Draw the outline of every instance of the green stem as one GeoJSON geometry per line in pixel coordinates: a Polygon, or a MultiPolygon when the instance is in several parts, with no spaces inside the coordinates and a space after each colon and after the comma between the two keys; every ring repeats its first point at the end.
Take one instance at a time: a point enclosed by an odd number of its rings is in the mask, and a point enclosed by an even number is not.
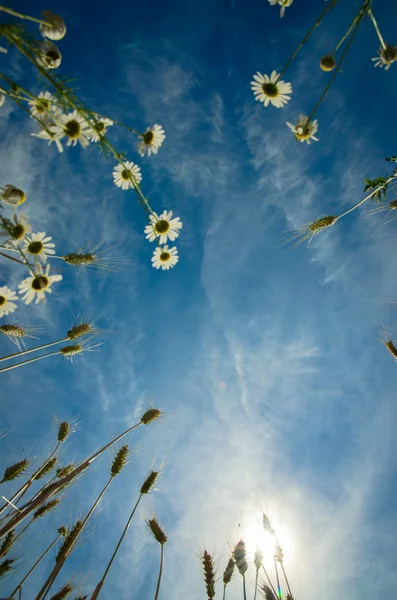
{"type": "Polygon", "coordinates": [[[334,56],[340,47],[348,37],[350,34],[357,21],[358,17],[358,15],[356,15],[353,20],[350,26],[344,35],[338,43],[334,50],[332,54],[332,56],[334,56]]]}
{"type": "Polygon", "coordinates": [[[31,16],[22,14],[17,12],[10,8],[4,6],[0,6],[0,11],[4,12],[11,15],[24,20],[28,20],[36,23],[45,25],[48,27],[52,27],[52,24],[51,24],[46,21],[32,17],[31,16]]]}
{"type": "Polygon", "coordinates": [[[226,584],[224,584],[223,593],[223,599],[221,600],[225,600],[226,594],[226,584]]]}
{"type": "Polygon", "coordinates": [[[284,577],[287,587],[289,593],[292,598],[292,593],[288,579],[284,568],[283,562],[280,563],[281,567],[284,577]]]}
{"type": "Polygon", "coordinates": [[[24,262],[20,260],[6,254],[0,251],[0,255],[13,261],[23,265],[24,266],[28,266],[29,268],[29,264],[27,264],[24,262]]]}
{"type": "MultiPolygon", "coordinates": [[[[57,560],[55,565],[53,569],[40,591],[35,600],[44,600],[49,592],[56,578],[63,567],[70,553],[70,552],[64,555],[57,560]]],[[[100,494],[83,521],[81,527],[76,536],[73,546],[74,546],[77,540],[84,528],[89,519],[99,504],[111,483],[113,479],[112,475],[100,494]]]]}
{"type": "Polygon", "coordinates": [[[246,589],[245,574],[243,574],[243,599],[246,600],[246,589]]]}
{"type": "Polygon", "coordinates": [[[334,80],[342,65],[344,59],[353,41],[356,34],[361,21],[369,4],[371,0],[366,0],[364,4],[361,9],[354,27],[354,30],[338,63],[323,93],[320,98],[309,117],[307,123],[309,124],[315,115],[319,107],[324,99],[330,88],[334,80]]]}
{"type": "Polygon", "coordinates": [[[0,362],[12,359],[13,358],[28,354],[29,353],[44,349],[61,343],[69,341],[69,338],[63,338],[63,339],[52,342],[38,346],[18,352],[2,357],[0,357],[0,362]]]}
{"type": "MultiPolygon", "coordinates": [[[[107,576],[124,538],[130,525],[135,512],[142,498],[142,494],[141,493],[130,515],[126,525],[115,549],[110,560],[100,581],[97,585],[92,595],[90,600],[96,600],[105,582],[107,576]]],[[[157,591],[156,593],[156,599],[157,597],[157,591]]],[[[36,600],[40,600],[37,597],[36,600]]]]}
{"type": "MultiPolygon", "coordinates": [[[[18,503],[28,490],[32,484],[35,479],[40,475],[41,471],[45,468],[49,461],[53,458],[57,451],[59,447],[61,442],[58,441],[54,449],[39,470],[31,476],[29,480],[23,484],[19,490],[14,494],[10,500],[16,504],[15,500],[18,498],[18,503]]],[[[8,506],[6,503],[0,510],[0,516],[8,506]]],[[[11,509],[7,516],[12,513],[14,509],[11,509]]]]}
{"type": "Polygon", "coordinates": [[[46,502],[58,492],[71,483],[75,478],[86,470],[96,458],[97,458],[110,447],[135,429],[142,425],[142,421],[140,421],[127,429],[119,435],[114,438],[86,459],[79,465],[68,475],[60,479],[49,486],[36,498],[24,505],[17,514],[8,521],[4,526],[0,528],[0,539],[13,529],[29,515],[41,505],[46,502]]]}
{"type": "Polygon", "coordinates": [[[57,352],[54,352],[46,354],[26,360],[11,366],[0,368],[0,373],[12,370],[14,369],[25,365],[42,359],[57,355],[59,354],[58,350],[57,352]]]}
{"type": "Polygon", "coordinates": [[[276,558],[274,556],[274,563],[276,575],[277,587],[277,597],[281,600],[281,593],[279,577],[278,571],[276,558]]]}
{"type": "Polygon", "coordinates": [[[164,558],[164,544],[161,544],[161,550],[160,563],[158,579],[155,595],[154,600],[158,600],[159,593],[161,582],[163,566],[164,558]]]}
{"type": "MultiPolygon", "coordinates": [[[[81,102],[76,102],[66,93],[61,83],[46,70],[37,63],[34,56],[31,56],[29,52],[31,50],[28,45],[29,51],[21,44],[21,40],[19,38],[15,38],[9,31],[3,29],[3,33],[10,43],[14,45],[37,69],[54,87],[61,96],[66,97],[69,105],[74,109],[84,118],[85,122],[92,126],[87,114],[92,114],[93,111],[89,111],[81,102]]],[[[138,184],[133,188],[137,194],[138,200],[146,211],[147,210],[151,214],[154,213],[148,201],[142,192],[138,184]]],[[[124,160],[120,153],[117,151],[104,135],[102,139],[103,144],[116,159],[119,163],[124,164],[124,160]]],[[[330,4],[334,4],[337,0],[332,0],[330,4]]]]}
{"type": "Polygon", "coordinates": [[[276,597],[277,597],[277,595],[276,591],[268,574],[263,564],[262,563],[262,568],[265,574],[265,576],[269,585],[273,592],[276,597]]]}
{"type": "Polygon", "coordinates": [[[258,579],[259,569],[256,569],[255,585],[254,596],[254,600],[256,600],[258,584],[258,579]]]}
{"type": "Polygon", "coordinates": [[[333,8],[337,0],[332,0],[326,7],[319,17],[299,44],[295,50],[287,61],[277,78],[276,83],[281,77],[287,69],[297,55],[300,50],[306,42],[314,30],[320,23],[328,11],[333,8]]]}
{"type": "Polygon", "coordinates": [[[383,49],[384,50],[388,49],[387,48],[387,47],[382,36],[379,28],[371,8],[370,6],[368,9],[368,14],[369,14],[380,42],[383,49]]]}
{"type": "Polygon", "coordinates": [[[46,555],[57,542],[61,537],[61,535],[58,535],[56,539],[50,544],[44,552],[34,564],[10,595],[10,599],[11,598],[19,591],[17,590],[21,590],[23,584],[28,578],[40,563],[46,555]]]}
{"type": "Polygon", "coordinates": [[[385,182],[385,183],[372,190],[372,192],[366,196],[361,200],[355,204],[350,208],[338,216],[337,219],[339,219],[345,216],[360,206],[368,200],[372,198],[379,190],[381,188],[387,185],[394,179],[397,177],[397,174],[394,174],[388,178],[385,182]]]}

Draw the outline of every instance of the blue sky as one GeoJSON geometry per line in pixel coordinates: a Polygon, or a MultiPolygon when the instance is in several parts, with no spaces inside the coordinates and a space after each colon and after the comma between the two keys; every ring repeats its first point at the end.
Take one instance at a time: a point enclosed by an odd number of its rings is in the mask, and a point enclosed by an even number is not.
{"type": "MultiPolygon", "coordinates": [[[[386,332],[397,337],[396,316],[397,270],[393,255],[396,221],[384,222],[370,204],[355,212],[320,237],[296,246],[289,240],[292,229],[324,214],[338,214],[362,197],[364,179],[392,172],[384,157],[395,154],[395,64],[387,72],[372,67],[379,44],[368,18],[363,22],[341,72],[318,113],[320,141],[309,146],[297,143],[284,123],[312,110],[328,78],[318,67],[318,59],[334,47],[360,5],[356,2],[338,4],[284,76],[293,86],[292,100],[284,109],[266,108],[255,101],[249,86],[253,74],[280,68],[325,4],[319,0],[296,0],[280,21],[279,9],[262,0],[206,0],[192,5],[178,0],[132,4],[53,2],[51,9],[65,18],[69,32],[59,44],[64,58],[59,72],[75,79],[78,92],[91,108],[140,130],[159,122],[168,135],[157,156],[139,158],[133,136],[112,128],[110,137],[142,170],[142,188],[156,210],[172,209],[184,224],[177,244],[181,261],[171,272],[156,272],[150,265],[152,246],[144,239],[145,215],[133,196],[112,184],[113,161],[102,156],[96,147],[65,149],[63,154],[30,135],[36,126],[7,101],[0,110],[1,155],[0,182],[17,184],[29,194],[23,209],[37,231],[47,231],[64,254],[93,239],[114,247],[113,255],[130,261],[115,272],[84,273],[67,270],[45,306],[18,307],[19,322],[44,326],[43,343],[64,336],[74,314],[93,315],[106,332],[100,352],[86,353],[71,364],[58,356],[2,375],[2,405],[0,429],[12,432],[1,441],[2,466],[25,456],[43,458],[55,437],[52,418],[77,419],[80,425],[63,452],[64,462],[78,459],[137,420],[150,401],[165,411],[166,418],[129,439],[135,456],[106,497],[58,585],[72,577],[86,594],[97,583],[153,459],[164,468],[156,490],[142,506],[104,589],[103,598],[150,598],[154,592],[159,550],[145,530],[144,518],[155,513],[168,534],[162,600],[203,599],[198,553],[205,547],[216,555],[220,576],[229,558],[229,548],[243,535],[252,546],[260,512],[268,511],[285,547],[286,565],[297,597],[309,600],[341,597],[364,600],[396,592],[396,463],[394,443],[396,365],[380,342],[386,332]]],[[[46,520],[49,527],[73,521],[85,512],[106,481],[111,453],[64,498],[60,511],[46,520]]],[[[3,70],[40,91],[27,65],[12,53],[0,56],[3,70]]],[[[379,0],[373,6],[385,40],[392,44],[397,8],[379,0]]],[[[21,567],[27,550],[42,541],[42,531],[33,528],[25,544],[16,548],[21,567]]],[[[14,289],[24,275],[3,263],[0,280],[14,289]]],[[[15,2],[13,8],[38,16],[43,7],[36,3],[15,2]]],[[[32,598],[50,561],[31,580],[24,593],[32,598]]],[[[242,597],[237,575],[228,590],[230,600],[242,597]]],[[[13,351],[2,339],[1,354],[13,351]]]]}

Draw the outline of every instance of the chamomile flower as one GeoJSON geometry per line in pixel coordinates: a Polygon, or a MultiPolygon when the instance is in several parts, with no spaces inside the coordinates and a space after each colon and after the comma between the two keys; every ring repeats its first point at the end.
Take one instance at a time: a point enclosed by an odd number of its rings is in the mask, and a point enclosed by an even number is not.
{"type": "Polygon", "coordinates": [[[385,70],[388,70],[393,62],[397,61],[397,46],[387,45],[386,48],[381,47],[378,51],[378,57],[373,58],[370,60],[374,61],[374,67],[385,67],[385,70]]]}
{"type": "Polygon", "coordinates": [[[151,153],[156,154],[161,146],[165,138],[165,133],[163,129],[160,125],[156,124],[152,127],[147,129],[145,133],[141,135],[142,141],[138,145],[138,153],[142,156],[144,156],[146,152],[150,156],[151,153]]]}
{"type": "Polygon", "coordinates": [[[56,138],[61,139],[64,135],[67,139],[67,146],[73,145],[74,147],[79,142],[83,148],[87,147],[90,144],[89,137],[91,133],[91,129],[82,115],[80,115],[76,110],[68,114],[62,114],[57,117],[57,124],[50,126],[50,131],[55,134],[56,138]]]}
{"type": "Polygon", "coordinates": [[[49,10],[44,10],[42,14],[49,25],[40,24],[40,31],[43,37],[48,38],[52,40],[61,40],[65,36],[66,32],[66,26],[64,20],[59,16],[55,14],[49,10]]]}
{"type": "Polygon", "coordinates": [[[104,117],[98,117],[95,123],[92,123],[92,128],[88,135],[89,141],[97,143],[100,139],[100,137],[105,135],[107,131],[107,127],[111,126],[115,123],[111,119],[104,117]]]}
{"type": "Polygon", "coordinates": [[[281,19],[284,16],[285,12],[285,8],[291,6],[293,2],[293,0],[269,0],[270,5],[277,5],[277,4],[281,6],[280,15],[281,19]]]}
{"type": "Polygon", "coordinates": [[[165,244],[167,240],[174,241],[179,235],[179,231],[182,227],[182,223],[179,218],[179,217],[172,219],[172,211],[165,211],[159,216],[155,213],[149,216],[150,224],[145,227],[146,238],[151,242],[158,238],[160,244],[165,244]]]}
{"type": "Polygon", "coordinates": [[[153,254],[152,260],[152,266],[157,269],[168,270],[176,265],[179,259],[177,249],[176,247],[169,248],[167,244],[166,246],[156,248],[153,254]]]}
{"type": "Polygon", "coordinates": [[[51,112],[56,112],[57,108],[55,104],[54,105],[55,100],[54,96],[50,92],[46,91],[47,92],[40,92],[38,97],[33,100],[28,101],[29,108],[32,116],[41,119],[46,116],[51,112]]]}
{"type": "MultiPolygon", "coordinates": [[[[41,129],[38,134],[32,133],[31,135],[47,141],[48,139],[48,145],[49,145],[53,142],[55,142],[59,152],[62,153],[63,149],[62,145],[60,141],[62,134],[58,132],[56,134],[55,132],[50,130],[51,129],[41,129]]],[[[52,128],[54,126],[50,126],[52,130],[52,128]]]]}
{"type": "Polygon", "coordinates": [[[309,122],[307,116],[300,115],[297,123],[295,126],[287,121],[287,125],[295,135],[296,139],[301,142],[307,142],[310,146],[310,140],[317,141],[319,140],[315,136],[316,131],[317,133],[318,127],[318,121],[314,120],[309,122]]]}
{"type": "Polygon", "coordinates": [[[5,245],[12,247],[19,243],[25,236],[27,234],[31,232],[31,226],[24,215],[19,215],[14,214],[12,219],[3,219],[3,220],[0,226],[0,237],[10,237],[6,242],[5,240],[5,245]]]}
{"type": "Polygon", "coordinates": [[[21,190],[10,184],[6,184],[6,186],[2,189],[0,189],[0,199],[4,202],[14,207],[16,207],[25,202],[26,198],[26,194],[21,190]]]}
{"type": "Polygon", "coordinates": [[[141,182],[142,178],[141,171],[139,167],[131,161],[126,161],[116,166],[113,172],[114,183],[119,187],[120,187],[124,190],[137,186],[141,182]]]}
{"type": "Polygon", "coordinates": [[[38,51],[38,55],[36,59],[38,65],[46,69],[54,69],[59,67],[62,60],[62,56],[57,46],[53,43],[47,40],[40,44],[38,51]]]}
{"type": "Polygon", "coordinates": [[[273,70],[270,77],[267,75],[263,75],[259,72],[253,76],[255,80],[251,82],[251,89],[253,90],[256,100],[264,103],[266,108],[270,103],[277,108],[283,107],[291,98],[292,88],[291,84],[282,80],[278,80],[278,76],[277,71],[273,70]]]}
{"type": "Polygon", "coordinates": [[[23,295],[23,299],[26,304],[30,304],[34,299],[36,304],[39,302],[45,302],[45,293],[52,293],[51,287],[54,282],[58,282],[63,279],[62,275],[49,275],[50,270],[50,266],[48,263],[45,269],[38,263],[36,266],[35,274],[27,278],[21,282],[18,287],[20,295],[23,295]]]}
{"type": "Polygon", "coordinates": [[[46,263],[47,257],[55,254],[55,244],[51,242],[52,238],[51,236],[46,237],[46,232],[38,232],[26,237],[23,244],[23,251],[27,254],[32,256],[36,259],[39,259],[42,263],[46,263]]]}
{"type": "Polygon", "coordinates": [[[0,317],[7,315],[15,311],[16,307],[15,301],[18,299],[17,294],[6,286],[2,286],[0,289],[0,317]]]}

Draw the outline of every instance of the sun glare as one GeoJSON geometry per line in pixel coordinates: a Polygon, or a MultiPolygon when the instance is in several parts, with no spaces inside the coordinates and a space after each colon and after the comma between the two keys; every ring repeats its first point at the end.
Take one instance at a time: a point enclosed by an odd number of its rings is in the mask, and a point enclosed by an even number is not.
{"type": "Polygon", "coordinates": [[[277,542],[280,544],[284,555],[284,564],[287,566],[291,564],[293,560],[294,551],[294,542],[290,530],[276,519],[271,519],[271,525],[275,532],[275,535],[265,530],[263,523],[263,513],[259,511],[242,523],[242,538],[246,544],[247,551],[252,559],[257,548],[264,554],[264,564],[271,562],[272,564],[277,542]]]}

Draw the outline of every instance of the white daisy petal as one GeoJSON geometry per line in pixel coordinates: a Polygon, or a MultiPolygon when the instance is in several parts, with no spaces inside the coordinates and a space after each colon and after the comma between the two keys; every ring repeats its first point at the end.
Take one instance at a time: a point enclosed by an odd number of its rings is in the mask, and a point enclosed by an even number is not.
{"type": "MultiPolygon", "coordinates": [[[[84,148],[88,146],[90,142],[89,136],[92,134],[92,126],[89,125],[82,115],[79,114],[77,110],[76,110],[68,114],[59,114],[56,119],[56,124],[49,127],[49,131],[53,136],[54,141],[59,140],[66,136],[68,146],[75,145],[79,142],[82,147],[84,148]]],[[[45,136],[41,132],[36,136],[45,138],[45,136]]]]}
{"type": "Polygon", "coordinates": [[[169,248],[167,244],[166,246],[156,248],[153,254],[152,260],[152,266],[157,269],[168,270],[176,265],[179,259],[176,247],[169,248]]]}
{"type": "Polygon", "coordinates": [[[156,155],[165,138],[165,133],[163,129],[160,125],[156,124],[152,127],[147,129],[145,133],[140,136],[142,140],[138,145],[138,152],[142,157],[147,153],[149,157],[152,153],[156,155]]]}
{"type": "Polygon", "coordinates": [[[51,242],[52,237],[46,237],[46,235],[43,231],[38,233],[34,233],[29,236],[26,236],[22,247],[24,252],[28,255],[32,256],[35,260],[39,260],[43,263],[45,263],[47,259],[47,256],[54,255],[55,253],[55,244],[51,242]]]}
{"type": "Polygon", "coordinates": [[[16,307],[15,301],[18,300],[17,294],[5,285],[0,288],[0,317],[7,315],[15,311],[16,307]]]}
{"type": "Polygon", "coordinates": [[[55,282],[59,282],[64,278],[60,275],[50,275],[50,266],[48,263],[44,272],[42,266],[38,263],[35,270],[35,275],[27,278],[20,283],[18,287],[19,293],[24,296],[22,297],[26,304],[30,304],[34,299],[36,304],[39,302],[45,302],[45,293],[52,293],[51,285],[55,282]]]}
{"type": "Polygon", "coordinates": [[[49,25],[40,24],[40,31],[43,37],[48,38],[52,40],[60,40],[65,36],[66,32],[66,26],[64,20],[59,16],[53,13],[49,10],[43,10],[42,14],[49,25]]]}
{"type": "Polygon", "coordinates": [[[158,237],[159,244],[165,244],[169,238],[169,240],[174,241],[179,236],[182,223],[178,217],[172,219],[172,211],[166,211],[165,209],[159,217],[156,213],[150,216],[150,224],[145,227],[144,233],[146,234],[146,238],[151,242],[155,241],[158,237]]]}
{"type": "Polygon", "coordinates": [[[303,115],[300,115],[297,123],[295,126],[288,122],[286,123],[290,130],[294,133],[297,140],[301,142],[306,142],[310,145],[310,140],[317,141],[319,140],[315,136],[318,129],[318,120],[309,121],[307,116],[303,115]]]}
{"type": "Polygon", "coordinates": [[[116,166],[113,172],[114,183],[119,187],[125,190],[136,187],[141,183],[142,179],[141,171],[139,167],[131,161],[126,161],[116,166]]]}
{"type": "Polygon", "coordinates": [[[20,189],[10,184],[6,184],[4,188],[0,189],[0,200],[14,207],[14,208],[25,202],[26,198],[26,194],[20,189]]]}
{"type": "Polygon", "coordinates": [[[254,75],[255,81],[251,81],[251,88],[254,92],[255,100],[263,102],[266,108],[271,103],[274,107],[281,108],[291,99],[292,88],[291,84],[282,80],[278,80],[279,75],[274,69],[271,74],[270,78],[266,75],[254,75]]]}

